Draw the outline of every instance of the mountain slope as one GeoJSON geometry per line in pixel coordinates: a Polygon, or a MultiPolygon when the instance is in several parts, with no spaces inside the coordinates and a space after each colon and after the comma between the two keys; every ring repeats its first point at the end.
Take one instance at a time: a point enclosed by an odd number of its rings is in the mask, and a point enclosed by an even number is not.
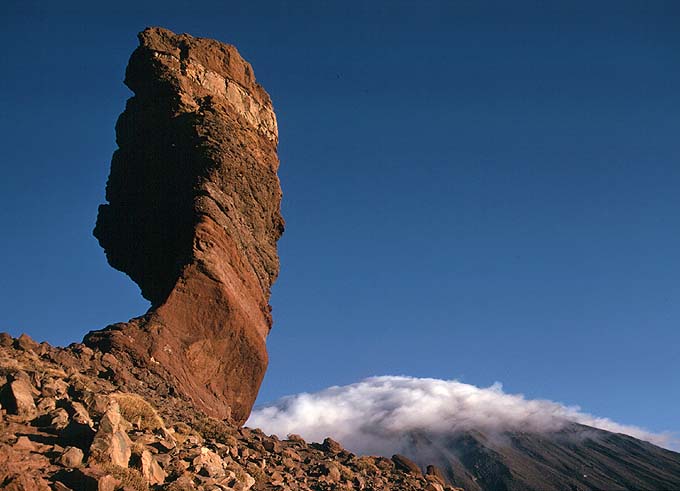
{"type": "Polygon", "coordinates": [[[412,438],[413,451],[410,456],[423,465],[433,463],[440,467],[449,481],[468,490],[500,491],[605,490],[669,490],[680,489],[680,454],[631,437],[574,423],[559,431],[546,433],[508,432],[490,435],[474,431],[448,436],[413,433],[412,438]]]}

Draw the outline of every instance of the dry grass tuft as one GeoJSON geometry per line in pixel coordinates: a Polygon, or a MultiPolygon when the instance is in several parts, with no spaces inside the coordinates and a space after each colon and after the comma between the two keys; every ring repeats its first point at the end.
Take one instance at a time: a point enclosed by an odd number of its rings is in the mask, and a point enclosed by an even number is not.
{"type": "Polygon", "coordinates": [[[176,433],[183,435],[190,435],[193,431],[191,427],[185,423],[183,422],[177,422],[173,424],[174,430],[175,428],[176,433]]]}
{"type": "Polygon", "coordinates": [[[111,464],[107,464],[100,467],[105,471],[122,482],[121,489],[133,491],[149,491],[149,487],[147,483],[140,472],[134,469],[126,468],[111,464]]]}
{"type": "Polygon", "coordinates": [[[362,456],[353,460],[352,463],[359,471],[364,471],[370,473],[379,473],[379,469],[375,464],[373,459],[370,457],[366,457],[362,456]]]}
{"type": "Polygon", "coordinates": [[[194,428],[205,440],[213,440],[224,444],[233,433],[234,429],[229,426],[224,422],[213,418],[208,417],[199,419],[194,422],[194,428]]]}
{"type": "Polygon", "coordinates": [[[140,396],[129,393],[114,393],[110,395],[119,405],[121,414],[125,420],[129,422],[135,427],[143,431],[152,430],[158,430],[164,428],[164,422],[153,406],[140,396]]]}

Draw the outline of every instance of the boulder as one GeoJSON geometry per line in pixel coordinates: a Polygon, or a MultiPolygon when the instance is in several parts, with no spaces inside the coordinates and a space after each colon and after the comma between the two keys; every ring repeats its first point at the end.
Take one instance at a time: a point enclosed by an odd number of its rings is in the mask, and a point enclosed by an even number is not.
{"type": "Polygon", "coordinates": [[[82,450],[76,447],[67,447],[62,454],[60,458],[60,463],[68,468],[76,468],[81,466],[84,458],[84,454],[82,450]]]}
{"type": "Polygon", "coordinates": [[[435,465],[428,465],[426,469],[426,475],[431,477],[437,482],[442,485],[446,484],[447,480],[439,467],[435,465]]]}
{"type": "Polygon", "coordinates": [[[120,410],[117,402],[112,401],[108,409],[101,420],[93,441],[90,447],[90,453],[89,462],[93,463],[112,464],[126,468],[128,465],[131,454],[132,443],[126,432],[127,424],[120,414],[120,410]]]}
{"type": "Polygon", "coordinates": [[[323,440],[322,446],[324,450],[335,454],[340,453],[343,449],[341,444],[329,437],[328,437],[323,440]]]}
{"type": "Polygon", "coordinates": [[[20,436],[14,445],[14,449],[18,450],[22,450],[30,452],[35,452],[38,448],[36,444],[26,436],[20,436]]]}
{"type": "Polygon", "coordinates": [[[219,456],[219,455],[205,447],[202,447],[199,456],[194,458],[192,463],[194,468],[194,472],[208,477],[215,478],[224,477],[226,474],[223,461],[219,456]]]}
{"type": "Polygon", "coordinates": [[[404,456],[399,454],[392,455],[392,460],[397,468],[405,472],[418,476],[422,475],[422,471],[418,465],[408,458],[404,456]]]}
{"type": "Polygon", "coordinates": [[[10,334],[6,332],[0,332],[0,346],[7,347],[13,346],[14,340],[10,334]]]}
{"type": "Polygon", "coordinates": [[[167,478],[167,474],[158,463],[153,455],[147,450],[143,450],[141,457],[141,468],[142,474],[145,479],[150,485],[163,484],[167,478]]]}
{"type": "Polygon", "coordinates": [[[40,345],[35,341],[27,334],[23,333],[14,342],[15,348],[25,351],[30,351],[34,352],[38,351],[40,345]]]}
{"type": "Polygon", "coordinates": [[[29,419],[36,415],[36,407],[34,399],[34,389],[28,381],[24,378],[19,378],[9,383],[9,390],[6,391],[6,397],[4,397],[3,406],[6,405],[9,412],[20,416],[24,418],[29,419]]]}

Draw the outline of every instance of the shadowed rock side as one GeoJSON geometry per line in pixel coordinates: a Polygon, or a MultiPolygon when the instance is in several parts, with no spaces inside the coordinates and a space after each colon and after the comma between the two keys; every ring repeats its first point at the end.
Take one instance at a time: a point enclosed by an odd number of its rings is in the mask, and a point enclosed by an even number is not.
{"type": "Polygon", "coordinates": [[[152,305],[147,315],[88,334],[83,342],[169,377],[174,388],[210,416],[244,423],[250,412],[268,363],[265,339],[272,326],[269,302],[270,289],[280,270],[276,245],[285,225],[280,213],[281,190],[277,174],[277,126],[269,95],[256,83],[251,67],[231,45],[151,27],[139,34],[140,44],[130,58],[124,83],[134,92],[116,125],[118,149],[113,156],[106,191],[107,204],[101,205],[94,233],[112,266],[130,275],[152,305]]]}

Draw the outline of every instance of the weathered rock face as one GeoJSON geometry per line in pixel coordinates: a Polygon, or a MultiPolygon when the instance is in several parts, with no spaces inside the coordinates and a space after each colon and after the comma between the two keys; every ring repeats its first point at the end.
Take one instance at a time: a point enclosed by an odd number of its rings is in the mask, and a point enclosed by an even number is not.
{"type": "Polygon", "coordinates": [[[171,378],[174,388],[210,416],[244,422],[250,413],[267,365],[265,339],[272,326],[269,302],[270,289],[280,270],[276,245],[285,225],[280,213],[281,190],[277,176],[277,126],[269,95],[256,83],[251,67],[231,45],[151,27],[139,34],[140,45],[131,56],[124,83],[134,92],[116,126],[118,150],[114,153],[105,195],[108,203],[100,206],[95,233],[112,266],[130,275],[153,306],[145,316],[86,335],[85,342],[171,378]]]}

